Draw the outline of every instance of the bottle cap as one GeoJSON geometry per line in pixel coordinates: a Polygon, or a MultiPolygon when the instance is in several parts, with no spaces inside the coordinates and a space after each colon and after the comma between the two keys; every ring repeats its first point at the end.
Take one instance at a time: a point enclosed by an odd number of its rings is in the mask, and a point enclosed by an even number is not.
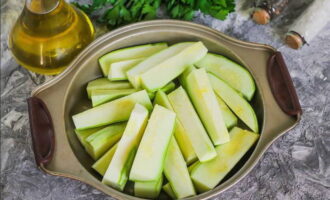
{"type": "Polygon", "coordinates": [[[271,17],[269,13],[264,9],[260,8],[256,8],[253,13],[252,15],[252,19],[258,24],[262,24],[262,25],[270,23],[269,22],[271,17]]]}
{"type": "Polygon", "coordinates": [[[285,39],[285,43],[291,48],[294,49],[298,49],[302,47],[304,43],[304,41],[302,37],[300,35],[293,32],[288,32],[286,35],[285,39]]]}

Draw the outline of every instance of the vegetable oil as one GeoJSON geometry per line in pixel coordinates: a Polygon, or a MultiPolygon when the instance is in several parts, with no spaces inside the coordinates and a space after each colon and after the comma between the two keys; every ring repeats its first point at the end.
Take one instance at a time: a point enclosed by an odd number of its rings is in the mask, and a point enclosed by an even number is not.
{"type": "Polygon", "coordinates": [[[57,74],[63,71],[79,52],[93,40],[94,36],[94,28],[88,17],[81,11],[62,0],[26,0],[26,4],[21,14],[13,28],[9,38],[9,46],[14,56],[20,65],[31,71],[42,74],[50,75],[57,74]]]}

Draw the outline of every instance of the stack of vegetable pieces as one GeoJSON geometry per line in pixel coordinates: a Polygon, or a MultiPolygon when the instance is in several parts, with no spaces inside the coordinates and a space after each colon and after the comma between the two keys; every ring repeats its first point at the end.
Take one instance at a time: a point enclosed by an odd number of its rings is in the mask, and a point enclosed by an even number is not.
{"type": "Polygon", "coordinates": [[[87,83],[87,95],[92,101],[93,107],[72,117],[76,128],[75,132],[87,152],[97,162],[91,167],[103,176],[102,182],[118,190],[123,191],[128,181],[134,181],[134,196],[146,198],[157,198],[162,188],[172,198],[183,198],[214,189],[258,139],[258,122],[254,111],[248,102],[252,99],[255,92],[255,84],[250,74],[246,69],[222,56],[210,53],[202,42],[184,42],[169,46],[165,43],[142,45],[113,51],[101,57],[99,63],[105,78],[100,78],[87,83]],[[237,127],[239,118],[251,131],[237,127]]]}

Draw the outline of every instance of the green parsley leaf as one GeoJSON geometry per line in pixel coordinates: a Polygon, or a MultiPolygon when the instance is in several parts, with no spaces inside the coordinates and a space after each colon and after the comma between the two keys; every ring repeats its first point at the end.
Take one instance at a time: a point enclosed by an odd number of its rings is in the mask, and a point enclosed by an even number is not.
{"type": "Polygon", "coordinates": [[[105,23],[109,28],[112,28],[131,23],[144,20],[149,20],[157,18],[157,12],[163,4],[167,15],[171,18],[185,20],[192,20],[194,16],[195,11],[200,11],[205,14],[210,15],[215,18],[222,20],[226,18],[229,13],[235,10],[235,0],[92,0],[92,4],[84,4],[72,3],[90,16],[96,17],[97,21],[101,23],[105,23]],[[99,12],[105,8],[109,8],[102,12],[99,12]]]}

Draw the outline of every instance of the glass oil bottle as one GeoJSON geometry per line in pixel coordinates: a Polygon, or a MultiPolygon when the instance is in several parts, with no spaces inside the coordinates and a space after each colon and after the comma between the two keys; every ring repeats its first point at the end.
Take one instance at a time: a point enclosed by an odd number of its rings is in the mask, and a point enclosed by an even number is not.
{"type": "Polygon", "coordinates": [[[57,74],[63,71],[81,50],[89,44],[94,38],[94,28],[90,20],[83,12],[67,3],[63,0],[26,0],[25,6],[15,25],[13,27],[9,39],[9,46],[15,58],[19,64],[29,70],[40,74],[51,75],[57,74]]]}

